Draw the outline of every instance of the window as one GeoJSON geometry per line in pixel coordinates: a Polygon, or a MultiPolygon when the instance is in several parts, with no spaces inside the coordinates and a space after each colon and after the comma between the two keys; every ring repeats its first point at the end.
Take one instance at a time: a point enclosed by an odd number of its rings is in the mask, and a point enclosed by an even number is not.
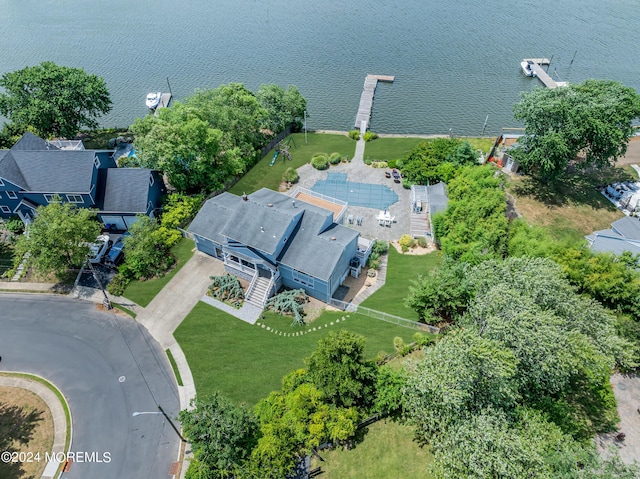
{"type": "Polygon", "coordinates": [[[241,263],[242,265],[251,269],[255,269],[255,268],[254,264],[251,263],[243,259],[242,258],[241,263]]]}
{"type": "Polygon", "coordinates": [[[53,194],[44,194],[44,197],[47,202],[50,203],[54,201],[57,195],[53,194]]]}
{"type": "Polygon", "coordinates": [[[66,195],[68,201],[72,203],[84,203],[84,200],[82,196],[80,195],[68,195],[70,194],[66,195]]]}
{"type": "Polygon", "coordinates": [[[100,164],[100,162],[97,156],[94,156],[94,164],[96,168],[99,168],[100,164]]]}
{"type": "Polygon", "coordinates": [[[17,199],[17,195],[15,191],[7,191],[8,198],[13,199],[17,199]]]}
{"type": "Polygon", "coordinates": [[[297,282],[310,287],[314,287],[314,278],[302,272],[295,270],[293,270],[293,280],[297,282]]]}
{"type": "Polygon", "coordinates": [[[154,181],[154,177],[152,173],[150,176],[149,185],[152,186],[153,186],[155,179],[154,181]]]}
{"type": "Polygon", "coordinates": [[[4,183],[2,179],[0,177],[0,186],[4,186],[4,183]]]}
{"type": "Polygon", "coordinates": [[[4,213],[9,213],[11,212],[10,208],[6,207],[8,206],[1,205],[0,208],[0,210],[4,213]]]}

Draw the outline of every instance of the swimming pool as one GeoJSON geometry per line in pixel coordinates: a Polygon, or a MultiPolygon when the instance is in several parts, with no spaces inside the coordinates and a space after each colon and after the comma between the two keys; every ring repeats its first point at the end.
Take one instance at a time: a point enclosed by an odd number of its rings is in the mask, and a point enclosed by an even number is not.
{"type": "Polygon", "coordinates": [[[347,173],[341,173],[329,172],[326,180],[320,180],[315,183],[311,189],[313,191],[331,197],[348,202],[350,206],[360,206],[383,210],[387,208],[392,204],[398,201],[398,195],[385,185],[364,183],[351,182],[347,181],[347,173]]]}

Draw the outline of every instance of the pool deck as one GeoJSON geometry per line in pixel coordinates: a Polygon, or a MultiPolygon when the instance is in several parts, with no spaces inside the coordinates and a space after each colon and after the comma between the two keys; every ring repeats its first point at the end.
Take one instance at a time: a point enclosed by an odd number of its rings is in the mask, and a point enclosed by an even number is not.
{"type": "Polygon", "coordinates": [[[391,216],[395,216],[396,222],[388,227],[378,225],[377,218],[380,210],[358,206],[348,206],[344,216],[346,219],[350,214],[356,219],[359,215],[363,220],[361,225],[348,225],[345,220],[344,224],[359,231],[363,237],[369,239],[396,240],[405,234],[410,234],[410,190],[404,189],[400,183],[394,183],[393,179],[386,178],[384,173],[391,170],[383,168],[379,169],[365,165],[363,160],[364,156],[365,144],[364,140],[359,140],[355,146],[355,154],[351,162],[332,166],[328,169],[323,171],[317,170],[308,163],[297,169],[300,179],[298,185],[310,190],[318,180],[326,180],[329,172],[336,172],[347,173],[347,180],[353,182],[385,185],[398,195],[398,201],[388,208],[391,216]]]}

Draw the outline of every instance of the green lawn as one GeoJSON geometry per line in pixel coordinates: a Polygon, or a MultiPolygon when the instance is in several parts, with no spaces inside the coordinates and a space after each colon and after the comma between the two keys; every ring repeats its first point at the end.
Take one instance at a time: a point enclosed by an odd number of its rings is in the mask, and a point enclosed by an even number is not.
{"type": "Polygon", "coordinates": [[[317,153],[325,153],[330,154],[337,151],[341,156],[352,158],[355,152],[356,142],[344,135],[311,133],[307,135],[308,144],[305,144],[304,133],[295,133],[290,136],[290,151],[293,161],[285,160],[283,155],[279,155],[275,164],[270,166],[274,151],[273,149],[236,183],[229,191],[237,195],[245,193],[249,194],[264,187],[277,191],[282,179],[284,171],[289,167],[298,168],[308,162],[317,153]]]}
{"type": "Polygon", "coordinates": [[[388,138],[384,137],[365,143],[364,159],[369,159],[373,161],[379,161],[398,160],[403,158],[414,148],[426,139],[413,137],[405,138],[388,138]]]}
{"type": "Polygon", "coordinates": [[[193,255],[194,243],[190,240],[186,238],[182,238],[179,243],[171,249],[172,254],[176,257],[177,262],[174,268],[162,277],[145,281],[133,280],[127,287],[123,296],[141,306],[146,307],[158,293],[175,275],[193,255]]]}
{"type": "Polygon", "coordinates": [[[374,479],[400,478],[405,479],[429,479],[433,477],[426,471],[433,458],[427,447],[420,447],[413,439],[413,428],[405,425],[390,421],[380,421],[366,428],[363,441],[359,443],[351,450],[338,449],[320,452],[323,462],[313,456],[311,468],[320,467],[323,472],[319,477],[326,479],[357,479],[361,478],[374,479]]]}
{"type": "Polygon", "coordinates": [[[404,305],[404,299],[408,296],[410,281],[415,279],[420,274],[424,275],[441,263],[442,259],[440,254],[436,252],[421,256],[415,255],[405,255],[398,253],[392,245],[389,249],[389,253],[385,285],[363,302],[362,306],[392,314],[409,319],[418,319],[417,313],[404,305]]]}
{"type": "Polygon", "coordinates": [[[308,357],[317,344],[318,340],[328,335],[329,331],[345,329],[364,336],[366,340],[365,356],[372,358],[382,351],[393,352],[393,337],[399,336],[409,343],[415,331],[358,314],[326,311],[318,318],[303,328],[290,326],[291,319],[271,314],[266,314],[265,327],[248,324],[200,301],[173,334],[184,351],[193,375],[198,396],[206,396],[217,389],[236,402],[245,402],[252,405],[273,391],[280,389],[282,377],[291,371],[304,366],[304,358],[308,357]],[[344,317],[345,321],[335,321],[344,317]]]}

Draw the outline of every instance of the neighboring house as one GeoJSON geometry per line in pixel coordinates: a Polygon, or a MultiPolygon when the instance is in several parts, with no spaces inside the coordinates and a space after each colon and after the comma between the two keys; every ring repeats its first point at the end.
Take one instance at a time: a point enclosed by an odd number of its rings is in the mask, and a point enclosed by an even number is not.
{"type": "Polygon", "coordinates": [[[281,286],[305,290],[309,295],[326,302],[330,300],[337,289],[351,272],[357,274],[366,261],[371,249],[371,243],[359,237],[359,231],[334,223],[333,212],[264,188],[249,195],[240,197],[227,192],[208,200],[203,206],[188,229],[195,241],[197,249],[223,261],[228,272],[252,281],[246,295],[247,301],[260,306],[281,286]]]}
{"type": "Polygon", "coordinates": [[[625,250],[635,254],[640,254],[640,221],[637,217],[626,216],[613,222],[610,230],[605,230],[597,231],[585,237],[589,243],[592,251],[599,252],[609,252],[615,254],[622,254],[625,250]]]}
{"type": "Polygon", "coordinates": [[[118,168],[110,151],[80,149],[78,144],[69,145],[70,149],[60,148],[53,142],[48,142],[28,132],[10,149],[0,151],[0,218],[6,219],[17,214],[25,223],[31,222],[37,207],[46,205],[57,197],[66,202],[74,203],[79,207],[94,208],[98,210],[98,218],[113,229],[124,230],[135,220],[138,214],[153,215],[158,208],[165,190],[161,175],[155,170],[132,168],[118,168]]]}

